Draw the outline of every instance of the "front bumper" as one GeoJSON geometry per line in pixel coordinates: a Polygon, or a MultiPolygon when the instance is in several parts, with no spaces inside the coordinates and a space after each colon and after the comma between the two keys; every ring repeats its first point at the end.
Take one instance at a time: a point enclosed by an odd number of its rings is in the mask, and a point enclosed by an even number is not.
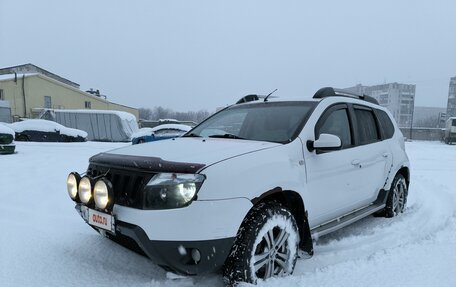
{"type": "MultiPolygon", "coordinates": [[[[189,206],[184,208],[165,210],[142,210],[115,205],[113,212],[115,219],[115,234],[106,231],[101,232],[114,241],[124,246],[147,256],[155,263],[168,270],[179,274],[192,275],[208,273],[216,271],[222,267],[230,252],[239,228],[245,216],[250,209],[252,204],[247,199],[239,198],[237,199],[206,201],[195,201],[189,206]],[[200,258],[197,262],[191,253],[196,251],[200,258]]],[[[75,206],[82,217],[80,205],[75,206]]]]}
{"type": "Polygon", "coordinates": [[[222,267],[229,254],[235,238],[228,238],[212,240],[194,241],[163,241],[149,240],[143,229],[138,226],[127,223],[117,220],[116,235],[111,234],[107,234],[107,237],[120,244],[128,248],[143,254],[150,258],[153,262],[167,270],[180,274],[187,275],[191,275],[202,274],[216,271],[222,267]],[[197,249],[201,257],[199,261],[195,261],[192,257],[192,250],[197,249]]]}
{"type": "Polygon", "coordinates": [[[11,154],[15,152],[15,145],[13,144],[0,144],[0,154],[11,154]]]}

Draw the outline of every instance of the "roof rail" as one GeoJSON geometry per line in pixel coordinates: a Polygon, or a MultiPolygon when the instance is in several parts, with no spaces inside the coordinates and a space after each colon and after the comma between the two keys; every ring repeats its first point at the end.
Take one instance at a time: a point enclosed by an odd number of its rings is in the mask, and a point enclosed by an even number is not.
{"type": "Polygon", "coordinates": [[[254,94],[251,94],[247,95],[243,97],[236,102],[236,104],[246,103],[247,102],[256,101],[260,99],[260,97],[258,95],[254,94]]]}
{"type": "Polygon", "coordinates": [[[276,89],[267,95],[250,94],[245,96],[237,101],[236,104],[239,104],[253,101],[257,101],[263,98],[264,102],[267,102],[269,98],[277,98],[273,95],[271,95],[279,89],[276,89]]]}
{"type": "Polygon", "coordinates": [[[335,89],[331,87],[325,87],[320,89],[314,94],[313,98],[316,99],[322,99],[328,97],[340,96],[344,97],[348,97],[362,100],[375,104],[379,105],[378,101],[374,98],[363,94],[362,95],[351,92],[341,89],[335,89]]]}

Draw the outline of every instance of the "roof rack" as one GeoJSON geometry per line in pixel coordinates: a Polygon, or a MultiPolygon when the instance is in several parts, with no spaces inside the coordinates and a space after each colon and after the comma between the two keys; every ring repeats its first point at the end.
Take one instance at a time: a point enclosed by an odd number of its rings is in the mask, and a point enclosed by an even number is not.
{"type": "Polygon", "coordinates": [[[363,94],[362,95],[351,92],[341,89],[335,89],[331,87],[325,87],[318,90],[313,97],[315,99],[322,99],[328,97],[340,96],[344,97],[348,97],[362,100],[375,104],[379,105],[378,101],[374,98],[363,94]]]}
{"type": "Polygon", "coordinates": [[[243,97],[236,102],[236,104],[246,103],[247,102],[256,101],[260,99],[258,95],[254,94],[250,94],[248,95],[247,95],[243,97]]]}

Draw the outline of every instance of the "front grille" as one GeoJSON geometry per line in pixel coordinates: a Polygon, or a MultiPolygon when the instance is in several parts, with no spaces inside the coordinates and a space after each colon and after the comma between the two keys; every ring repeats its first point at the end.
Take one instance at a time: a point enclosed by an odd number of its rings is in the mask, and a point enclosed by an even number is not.
{"type": "Polygon", "coordinates": [[[88,169],[87,175],[93,178],[96,178],[104,176],[112,183],[114,192],[114,203],[124,206],[143,209],[143,188],[150,180],[155,175],[152,173],[145,173],[120,169],[104,167],[91,164],[88,169]]]}

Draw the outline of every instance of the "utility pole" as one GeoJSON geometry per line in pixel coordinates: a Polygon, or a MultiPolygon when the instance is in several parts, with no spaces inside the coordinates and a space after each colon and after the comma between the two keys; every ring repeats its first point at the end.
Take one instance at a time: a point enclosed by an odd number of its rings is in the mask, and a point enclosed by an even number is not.
{"type": "Polygon", "coordinates": [[[413,124],[414,108],[414,100],[413,98],[412,112],[411,116],[410,131],[410,140],[412,140],[412,134],[413,124]]]}

